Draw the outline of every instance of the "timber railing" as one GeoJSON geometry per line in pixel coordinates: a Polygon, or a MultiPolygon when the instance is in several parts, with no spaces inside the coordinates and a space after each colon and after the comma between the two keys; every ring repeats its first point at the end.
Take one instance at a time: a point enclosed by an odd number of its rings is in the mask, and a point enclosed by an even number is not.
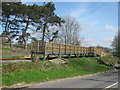
{"type": "Polygon", "coordinates": [[[61,55],[75,55],[88,56],[92,55],[97,56],[105,56],[106,54],[104,51],[104,50],[93,47],[83,47],[76,45],[72,45],[62,44],[49,42],[41,41],[36,41],[38,42],[33,42],[31,46],[32,50],[31,53],[33,54],[37,54],[52,55],[56,55],[54,54],[61,55]]]}

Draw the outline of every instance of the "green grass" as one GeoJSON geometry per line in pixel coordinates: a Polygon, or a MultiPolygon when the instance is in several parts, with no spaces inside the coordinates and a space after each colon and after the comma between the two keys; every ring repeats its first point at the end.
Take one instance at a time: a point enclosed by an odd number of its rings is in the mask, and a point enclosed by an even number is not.
{"type": "Polygon", "coordinates": [[[64,66],[63,66],[51,64],[50,62],[46,61],[41,61],[39,62],[41,63],[37,64],[31,62],[17,63],[7,64],[3,64],[3,72],[2,76],[3,75],[2,79],[3,79],[2,85],[5,86],[9,86],[14,84],[23,82],[26,83],[37,82],[41,82],[45,81],[52,80],[60,78],[63,78],[76,76],[90,74],[94,73],[101,72],[112,69],[112,67],[110,67],[103,65],[98,64],[95,60],[95,58],[85,57],[81,58],[73,58],[69,59],[69,62],[66,69],[64,66]]]}
{"type": "Polygon", "coordinates": [[[4,48],[0,47],[0,51],[1,49],[4,50],[10,50],[12,48],[4,48]]]}
{"type": "Polygon", "coordinates": [[[118,62],[118,58],[114,56],[106,56],[102,57],[97,57],[97,58],[102,60],[103,61],[108,64],[111,62],[114,64],[116,64],[118,62]]]}
{"type": "Polygon", "coordinates": [[[2,57],[2,59],[15,59],[20,58],[24,58],[24,56],[13,56],[11,57],[2,57]]]}

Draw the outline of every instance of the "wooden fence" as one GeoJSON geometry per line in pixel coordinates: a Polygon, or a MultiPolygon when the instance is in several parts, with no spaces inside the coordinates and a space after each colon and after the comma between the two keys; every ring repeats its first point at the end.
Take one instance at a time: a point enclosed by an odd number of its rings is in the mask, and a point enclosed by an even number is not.
{"type": "Polygon", "coordinates": [[[88,56],[92,55],[97,56],[104,56],[107,54],[103,51],[105,50],[94,48],[96,47],[81,47],[77,45],[68,45],[55,43],[49,42],[39,41],[37,42],[33,42],[32,45],[32,49],[31,53],[34,54],[36,53],[37,54],[52,55],[56,55],[54,54],[59,55],[75,55],[88,56]]]}

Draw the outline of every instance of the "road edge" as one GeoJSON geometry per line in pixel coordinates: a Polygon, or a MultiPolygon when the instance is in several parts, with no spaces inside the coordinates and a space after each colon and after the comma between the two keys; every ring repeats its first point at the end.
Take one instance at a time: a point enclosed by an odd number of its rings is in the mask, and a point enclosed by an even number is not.
{"type": "Polygon", "coordinates": [[[22,88],[20,89],[25,88],[31,88],[29,87],[37,84],[43,84],[57,81],[69,79],[80,78],[91,76],[97,75],[109,72],[116,71],[116,69],[111,69],[113,70],[102,71],[104,72],[99,72],[92,74],[82,75],[70,77],[58,79],[51,80],[47,81],[39,82],[34,82],[27,84],[25,82],[23,86],[23,84],[21,85],[15,85],[17,84],[10,86],[4,86],[0,87],[1,88],[13,88],[18,89],[22,88]]]}

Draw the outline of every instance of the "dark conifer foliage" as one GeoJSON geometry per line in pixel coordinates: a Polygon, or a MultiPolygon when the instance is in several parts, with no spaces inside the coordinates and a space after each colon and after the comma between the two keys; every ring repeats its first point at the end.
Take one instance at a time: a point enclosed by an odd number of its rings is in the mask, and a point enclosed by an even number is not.
{"type": "Polygon", "coordinates": [[[3,29],[2,36],[7,37],[8,38],[8,42],[10,42],[10,46],[12,49],[12,40],[16,37],[19,32],[19,27],[20,29],[19,22],[17,20],[17,16],[18,8],[15,6],[18,6],[22,3],[16,3],[10,2],[12,3],[8,2],[6,3],[2,3],[2,23],[3,29]]]}
{"type": "Polygon", "coordinates": [[[47,28],[49,28],[49,26],[54,26],[54,25],[58,26],[59,25],[60,27],[61,23],[65,23],[64,22],[60,17],[56,15],[54,11],[55,11],[55,8],[54,3],[50,2],[48,3],[43,5],[42,10],[42,19],[41,17],[42,28],[41,28],[43,32],[42,37],[42,41],[45,41],[45,33],[47,28]]]}
{"type": "MultiPolygon", "coordinates": [[[[10,47],[12,48],[12,42],[15,37],[17,38],[16,40],[22,44],[24,44],[24,47],[26,50],[27,46],[27,42],[30,37],[32,37],[32,35],[30,35],[29,31],[31,31],[34,29],[32,28],[33,26],[35,31],[41,30],[42,31],[41,40],[44,41],[45,41],[45,37],[46,29],[47,29],[51,26],[60,26],[62,22],[63,24],[64,22],[60,17],[55,14],[55,7],[54,3],[51,2],[45,3],[41,6],[35,5],[37,4],[31,5],[29,5],[23,4],[19,2],[3,2],[2,5],[2,21],[3,31],[2,36],[3,36],[7,37],[10,43],[10,47]]],[[[57,32],[55,33],[53,33],[53,39],[58,37],[55,36],[57,36],[57,32]]]]}

